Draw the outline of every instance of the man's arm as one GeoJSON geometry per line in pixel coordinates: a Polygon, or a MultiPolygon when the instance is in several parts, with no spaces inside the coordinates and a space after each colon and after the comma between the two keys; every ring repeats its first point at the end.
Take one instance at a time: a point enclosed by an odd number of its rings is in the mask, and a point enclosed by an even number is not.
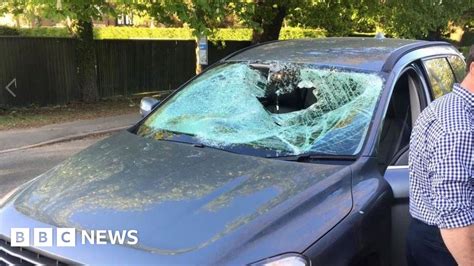
{"type": "Polygon", "coordinates": [[[433,206],[437,214],[437,223],[446,246],[459,265],[474,265],[474,227],[473,198],[474,193],[473,188],[473,179],[472,174],[474,170],[473,166],[474,158],[474,133],[471,131],[459,131],[449,133],[437,140],[438,144],[433,156],[434,162],[429,170],[432,175],[431,186],[432,186],[431,197],[433,206]]]}
{"type": "Polygon", "coordinates": [[[474,224],[469,225],[471,226],[457,228],[447,229],[440,229],[443,240],[448,249],[457,262],[461,266],[469,266],[474,265],[474,224]]]}

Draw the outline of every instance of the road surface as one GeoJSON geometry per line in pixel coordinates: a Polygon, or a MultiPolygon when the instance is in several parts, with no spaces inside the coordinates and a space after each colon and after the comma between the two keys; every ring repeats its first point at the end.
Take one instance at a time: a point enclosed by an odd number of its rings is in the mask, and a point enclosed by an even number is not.
{"type": "Polygon", "coordinates": [[[22,184],[52,168],[67,158],[106,137],[102,135],[84,139],[60,143],[52,145],[2,154],[0,154],[0,199],[12,189],[22,184]]]}

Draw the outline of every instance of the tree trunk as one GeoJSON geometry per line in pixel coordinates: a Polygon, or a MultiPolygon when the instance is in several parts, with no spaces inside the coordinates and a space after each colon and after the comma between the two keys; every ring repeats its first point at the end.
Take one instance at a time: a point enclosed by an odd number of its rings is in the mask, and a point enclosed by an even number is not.
{"type": "Polygon", "coordinates": [[[196,39],[195,44],[196,44],[195,53],[196,58],[195,62],[196,62],[195,70],[195,74],[197,75],[201,73],[203,69],[202,70],[202,66],[199,62],[199,46],[198,39],[196,39]]]}
{"type": "Polygon", "coordinates": [[[19,29],[21,28],[21,24],[19,15],[14,15],[16,27],[19,29]]]}
{"type": "Polygon", "coordinates": [[[85,102],[92,102],[97,101],[99,97],[97,83],[96,60],[95,49],[93,37],[93,27],[92,20],[78,20],[73,29],[74,34],[76,38],[76,60],[78,75],[78,81],[81,93],[82,100],[85,102]]]}
{"type": "Polygon", "coordinates": [[[254,21],[258,23],[261,27],[261,31],[253,30],[252,42],[253,44],[275,40],[278,40],[281,28],[283,24],[284,19],[287,15],[288,7],[284,3],[284,1],[258,1],[254,18],[254,21]],[[275,2],[279,2],[276,8],[273,7],[275,2]]]}

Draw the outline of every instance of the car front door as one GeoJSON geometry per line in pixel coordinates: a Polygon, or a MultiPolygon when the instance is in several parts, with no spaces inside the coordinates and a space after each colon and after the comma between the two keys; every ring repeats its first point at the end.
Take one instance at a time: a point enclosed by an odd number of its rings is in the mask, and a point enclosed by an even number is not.
{"type": "Polygon", "coordinates": [[[392,189],[395,200],[391,210],[392,221],[391,236],[391,257],[392,265],[405,265],[405,240],[410,218],[408,209],[409,185],[409,170],[408,166],[409,146],[410,137],[415,121],[429,100],[428,86],[423,76],[423,72],[419,64],[414,63],[404,69],[395,84],[385,117],[378,150],[378,159],[382,169],[386,169],[384,176],[390,185],[392,189]]]}
{"type": "Polygon", "coordinates": [[[395,86],[384,123],[381,140],[379,145],[381,153],[385,157],[379,158],[387,167],[384,176],[391,186],[395,200],[391,210],[392,218],[391,242],[392,250],[392,265],[406,265],[405,256],[405,240],[410,220],[409,207],[409,169],[408,165],[409,149],[409,136],[418,115],[431,100],[438,98],[450,92],[455,81],[461,82],[465,66],[464,62],[460,57],[452,55],[447,57],[438,57],[425,59],[418,63],[410,66],[403,71],[395,86]],[[411,114],[411,119],[402,120],[403,116],[407,117],[411,114]],[[407,97],[408,101],[403,101],[401,97],[407,97]],[[390,134],[394,137],[384,137],[390,134]],[[404,81],[408,75],[408,82],[404,81]],[[383,147],[387,147],[384,151],[383,147]]]}

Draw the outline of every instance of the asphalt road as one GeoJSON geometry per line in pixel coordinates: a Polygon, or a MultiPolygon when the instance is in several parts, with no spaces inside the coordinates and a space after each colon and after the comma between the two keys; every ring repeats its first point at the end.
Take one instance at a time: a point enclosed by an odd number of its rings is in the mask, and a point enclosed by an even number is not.
{"type": "Polygon", "coordinates": [[[84,139],[67,142],[41,147],[2,154],[0,154],[0,198],[14,188],[45,172],[46,171],[55,166],[67,158],[106,137],[102,135],[84,139]]]}

